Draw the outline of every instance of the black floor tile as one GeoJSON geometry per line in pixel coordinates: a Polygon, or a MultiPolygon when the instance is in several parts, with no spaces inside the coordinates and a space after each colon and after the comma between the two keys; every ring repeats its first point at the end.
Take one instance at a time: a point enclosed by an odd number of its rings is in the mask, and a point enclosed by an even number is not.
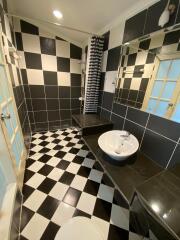
{"type": "Polygon", "coordinates": [[[84,160],[84,157],[76,156],[75,157],[73,160],[73,162],[78,164],[82,164],[84,160]]]}
{"type": "Polygon", "coordinates": [[[52,157],[46,154],[43,155],[43,156],[38,159],[38,161],[45,163],[47,163],[50,159],[52,157]]]}
{"type": "Polygon", "coordinates": [[[39,208],[37,212],[43,216],[49,219],[49,221],[52,217],[54,213],[59,205],[59,201],[58,200],[53,198],[54,197],[47,196],[47,197],[44,201],[39,208]]]}
{"type": "Polygon", "coordinates": [[[85,212],[78,209],[76,209],[73,215],[73,217],[79,216],[88,217],[86,218],[91,218],[91,215],[90,215],[85,212]]]}
{"type": "Polygon", "coordinates": [[[67,172],[63,173],[63,174],[59,180],[59,182],[63,183],[67,185],[70,185],[73,180],[75,176],[74,174],[67,172]]]}
{"type": "Polygon", "coordinates": [[[60,151],[58,151],[55,155],[55,157],[59,158],[63,158],[65,156],[66,152],[60,151]]]}
{"type": "Polygon", "coordinates": [[[80,169],[79,169],[77,174],[84,177],[88,178],[91,170],[92,169],[82,166],[81,165],[80,169]]]}
{"type": "Polygon", "coordinates": [[[35,189],[25,184],[24,184],[22,192],[23,194],[23,202],[25,202],[28,197],[32,194],[35,189]]]}
{"type": "Polygon", "coordinates": [[[32,211],[24,206],[22,206],[21,221],[21,227],[20,225],[21,232],[33,216],[35,212],[32,211]]]}
{"type": "Polygon", "coordinates": [[[70,153],[77,154],[79,151],[79,149],[75,148],[72,147],[70,151],[68,152],[70,153]]]}
{"type": "Polygon", "coordinates": [[[117,189],[115,189],[114,194],[113,203],[127,209],[129,209],[129,204],[127,202],[117,189]]]}
{"type": "Polygon", "coordinates": [[[98,192],[100,184],[91,180],[88,179],[84,189],[83,191],[93,195],[96,196],[98,192]]]}
{"type": "Polygon", "coordinates": [[[26,161],[26,168],[30,167],[35,161],[36,160],[34,160],[30,158],[29,157],[26,161]]]}
{"type": "Polygon", "coordinates": [[[82,192],[70,187],[65,195],[63,199],[63,203],[64,202],[74,207],[76,207],[77,204],[79,200],[81,193],[82,192]]]}
{"type": "Polygon", "coordinates": [[[129,231],[123,229],[115,226],[114,225],[110,225],[109,231],[108,240],[128,240],[129,238],[129,231]]]}
{"type": "Polygon", "coordinates": [[[38,171],[38,173],[43,175],[46,176],[54,169],[53,167],[46,164],[38,171]]]}
{"type": "Polygon", "coordinates": [[[24,183],[26,183],[35,173],[27,169],[26,170],[24,176],[24,183]]]}
{"type": "Polygon", "coordinates": [[[50,222],[47,227],[42,236],[40,239],[41,240],[51,240],[55,239],[55,237],[57,233],[60,228],[61,227],[56,224],[52,222],[50,222]]]}
{"type": "Polygon", "coordinates": [[[56,167],[63,170],[66,170],[70,163],[71,162],[69,162],[65,160],[61,160],[56,167]]]}
{"type": "Polygon", "coordinates": [[[112,204],[108,202],[101,199],[97,199],[96,202],[94,210],[93,215],[102,219],[106,221],[110,221],[111,212],[112,204]]]}
{"type": "Polygon", "coordinates": [[[47,178],[39,185],[38,190],[39,190],[47,194],[49,193],[56,183],[57,182],[49,178],[47,178]]]}

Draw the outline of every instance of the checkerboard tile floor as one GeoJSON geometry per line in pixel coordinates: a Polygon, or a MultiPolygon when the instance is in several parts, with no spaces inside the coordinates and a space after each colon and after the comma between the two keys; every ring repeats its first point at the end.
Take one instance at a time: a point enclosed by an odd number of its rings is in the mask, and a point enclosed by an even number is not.
{"type": "Polygon", "coordinates": [[[24,198],[22,209],[21,226],[21,239],[37,240],[54,239],[61,226],[69,219],[76,216],[84,216],[89,218],[97,225],[104,235],[104,239],[113,240],[135,240],[140,239],[138,235],[129,230],[129,209],[127,204],[122,197],[109,178],[88,148],[84,142],[78,129],[74,128],[33,134],[29,156],[27,160],[25,174],[23,190],[24,198]]]}

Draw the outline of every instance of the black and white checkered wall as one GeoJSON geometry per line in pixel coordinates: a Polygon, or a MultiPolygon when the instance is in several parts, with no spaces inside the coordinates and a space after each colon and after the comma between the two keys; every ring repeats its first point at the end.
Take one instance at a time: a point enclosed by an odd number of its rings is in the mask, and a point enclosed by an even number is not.
{"type": "Polygon", "coordinates": [[[14,19],[14,24],[18,53],[21,56],[20,63],[21,72],[24,86],[26,99],[31,125],[32,131],[35,131],[60,128],[71,124],[71,113],[80,113],[80,103],[79,98],[81,95],[81,69],[80,60],[81,62],[82,49],[79,47],[58,37],[56,37],[29,23],[21,20],[14,19]]]}
{"type": "Polygon", "coordinates": [[[31,133],[28,115],[23,88],[20,70],[19,68],[19,64],[17,58],[14,56],[18,55],[11,49],[15,49],[15,41],[13,29],[12,25],[8,18],[5,14],[5,11],[7,11],[7,6],[6,1],[1,2],[3,3],[0,2],[0,16],[1,20],[2,38],[4,49],[6,61],[9,71],[9,73],[13,89],[13,91],[18,112],[20,122],[25,140],[29,141],[30,131],[31,133]]]}

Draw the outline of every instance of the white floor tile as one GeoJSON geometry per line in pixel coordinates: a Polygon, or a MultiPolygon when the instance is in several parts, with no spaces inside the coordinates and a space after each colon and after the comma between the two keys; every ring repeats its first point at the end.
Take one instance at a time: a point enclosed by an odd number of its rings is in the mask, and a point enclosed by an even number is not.
{"type": "Polygon", "coordinates": [[[45,178],[46,177],[40,174],[37,173],[33,175],[26,183],[28,185],[34,188],[36,188],[42,183],[45,178]]]}
{"type": "Polygon", "coordinates": [[[112,224],[117,226],[118,227],[122,228],[126,230],[129,230],[129,212],[128,210],[117,205],[113,204],[112,206],[111,215],[111,222],[112,224]]]}
{"type": "Polygon", "coordinates": [[[47,196],[46,194],[38,190],[35,190],[29,197],[25,202],[23,205],[28,208],[34,211],[34,212],[38,210],[40,206],[47,196]]]}
{"type": "Polygon", "coordinates": [[[22,233],[22,235],[28,239],[33,240],[39,240],[41,237],[47,226],[49,222],[46,218],[38,214],[35,214],[23,230],[22,233]]]}
{"type": "Polygon", "coordinates": [[[41,153],[36,153],[30,156],[30,158],[34,160],[38,160],[44,155],[41,153]]]}
{"type": "Polygon", "coordinates": [[[58,181],[64,172],[64,170],[58,168],[54,168],[49,174],[48,177],[56,181],[58,181]]]}
{"type": "Polygon", "coordinates": [[[99,190],[98,193],[98,198],[100,198],[104,200],[112,203],[113,199],[114,192],[114,188],[108,186],[103,184],[100,184],[99,190]]]}
{"type": "Polygon", "coordinates": [[[34,146],[36,147],[31,148],[31,150],[38,153],[42,148],[43,150],[43,147],[39,145],[34,146]]]}
{"type": "Polygon", "coordinates": [[[71,153],[67,153],[63,158],[65,160],[70,162],[74,159],[76,155],[71,153]]]}
{"type": "Polygon", "coordinates": [[[79,140],[80,139],[74,138],[69,141],[72,143],[77,143],[79,140]]]}
{"type": "Polygon", "coordinates": [[[73,180],[71,184],[71,188],[72,187],[78,190],[83,191],[84,187],[85,187],[87,180],[87,178],[77,175],[76,175],[73,180]]]}
{"type": "Polygon", "coordinates": [[[39,139],[34,139],[36,140],[32,141],[33,144],[37,144],[37,145],[41,143],[43,140],[39,139]]]}
{"type": "MultiPolygon", "coordinates": [[[[57,165],[59,162],[61,160],[56,157],[53,157],[45,164],[47,164],[54,167],[57,166],[57,165]]],[[[47,154],[48,154],[48,153],[47,152],[47,154]]]]}
{"type": "Polygon", "coordinates": [[[57,145],[53,143],[48,143],[50,144],[46,145],[46,148],[52,149],[57,145]]]}
{"type": "Polygon", "coordinates": [[[96,200],[96,197],[90,194],[83,192],[82,192],[81,196],[77,205],[77,208],[87,213],[92,214],[93,212],[96,200]]]}
{"type": "Polygon", "coordinates": [[[60,150],[64,152],[69,152],[71,148],[72,147],[64,147],[60,150]]]}
{"type": "Polygon", "coordinates": [[[90,158],[85,158],[82,164],[82,166],[85,166],[89,168],[92,168],[95,161],[96,160],[88,159],[90,158]]]}
{"type": "Polygon", "coordinates": [[[50,150],[49,152],[45,153],[50,156],[54,156],[58,151],[59,150],[52,150],[54,149],[50,150]]]}
{"type": "Polygon", "coordinates": [[[71,173],[76,174],[78,171],[80,167],[80,165],[75,163],[71,162],[67,169],[65,170],[71,173]]]}
{"type": "Polygon", "coordinates": [[[89,178],[90,179],[96,182],[100,183],[103,175],[103,173],[95,169],[92,169],[90,173],[89,178]]]}
{"type": "Polygon", "coordinates": [[[69,187],[69,186],[66,185],[62,183],[58,182],[57,182],[50,192],[49,195],[53,197],[54,198],[59,199],[57,200],[62,200],[67,191],[69,187]]]}
{"type": "Polygon", "coordinates": [[[83,150],[82,149],[76,154],[79,156],[86,157],[89,151],[83,150]]]}
{"type": "Polygon", "coordinates": [[[67,141],[63,140],[59,143],[59,145],[64,146],[65,146],[69,143],[67,141]]]}
{"type": "Polygon", "coordinates": [[[70,219],[71,219],[75,211],[75,208],[69,205],[62,202],[61,202],[59,206],[53,216],[51,220],[55,223],[61,226],[61,225],[65,223],[70,219]]]}
{"type": "Polygon", "coordinates": [[[44,163],[38,161],[34,162],[31,166],[30,164],[30,168],[29,166],[28,169],[34,172],[38,172],[44,165],[44,163]]]}

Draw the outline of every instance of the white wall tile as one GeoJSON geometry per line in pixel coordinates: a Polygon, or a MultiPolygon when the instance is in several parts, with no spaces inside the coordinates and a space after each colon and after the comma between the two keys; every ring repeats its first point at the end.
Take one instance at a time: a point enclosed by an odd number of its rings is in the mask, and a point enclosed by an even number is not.
{"type": "Polygon", "coordinates": [[[51,33],[47,32],[47,31],[41,28],[39,28],[39,35],[43,37],[55,39],[55,36],[51,33]]]}
{"type": "Polygon", "coordinates": [[[37,53],[41,53],[40,46],[40,41],[39,36],[34,35],[30,34],[22,33],[23,46],[24,50],[24,51],[28,52],[37,53]]]}
{"type": "Polygon", "coordinates": [[[110,30],[109,46],[108,48],[110,49],[118,46],[122,44],[123,37],[124,31],[124,24],[126,23],[122,22],[121,24],[114,28],[110,30]]]}
{"type": "Polygon", "coordinates": [[[141,78],[132,78],[131,84],[130,87],[131,90],[139,90],[141,82],[141,78]]]}
{"type": "Polygon", "coordinates": [[[80,60],[74,59],[70,59],[70,72],[73,73],[77,73],[81,74],[81,67],[80,60]]]}
{"type": "Polygon", "coordinates": [[[102,72],[106,72],[107,61],[108,51],[109,50],[105,51],[104,51],[103,55],[102,64],[102,72]]]}
{"type": "Polygon", "coordinates": [[[27,69],[28,84],[29,83],[31,85],[44,85],[43,71],[41,70],[31,69],[27,69]]]}
{"type": "Polygon", "coordinates": [[[43,70],[50,71],[57,71],[57,60],[56,56],[47,55],[45,54],[41,54],[42,64],[42,66],[43,70]]]}
{"type": "Polygon", "coordinates": [[[114,93],[115,91],[115,85],[117,78],[117,71],[109,71],[107,72],[106,73],[104,87],[104,91],[114,93]]]}
{"type": "Polygon", "coordinates": [[[61,86],[70,86],[70,73],[64,72],[58,72],[58,85],[61,86]]]}
{"type": "Polygon", "coordinates": [[[150,43],[149,49],[158,48],[156,47],[161,47],[163,45],[164,37],[164,33],[160,34],[156,35],[158,36],[153,36],[150,43]]]}
{"type": "Polygon", "coordinates": [[[144,65],[146,63],[148,52],[146,51],[142,51],[144,52],[138,52],[136,59],[135,65],[144,65]]]}
{"type": "Polygon", "coordinates": [[[15,18],[13,18],[13,23],[14,31],[17,32],[21,32],[20,21],[19,19],[15,18]]]}
{"type": "Polygon", "coordinates": [[[24,51],[18,51],[19,60],[18,58],[19,67],[22,69],[26,69],[25,57],[24,56],[24,51]]]}
{"type": "Polygon", "coordinates": [[[65,41],[57,40],[56,41],[56,55],[60,57],[65,57],[70,58],[70,43],[65,41]]]}

